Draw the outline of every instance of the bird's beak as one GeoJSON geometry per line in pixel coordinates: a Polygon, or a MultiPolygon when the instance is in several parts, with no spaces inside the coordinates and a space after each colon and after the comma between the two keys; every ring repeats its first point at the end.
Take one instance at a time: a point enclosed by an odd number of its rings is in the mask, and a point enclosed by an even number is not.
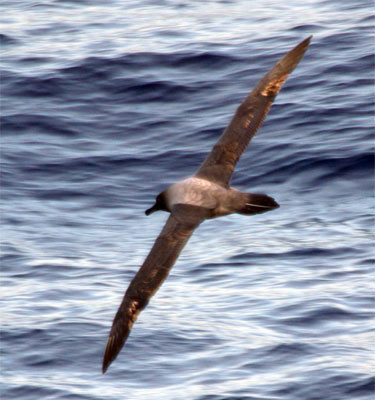
{"type": "Polygon", "coordinates": [[[146,210],[145,213],[147,216],[154,212],[159,210],[160,209],[157,203],[155,203],[152,207],[146,210]]]}

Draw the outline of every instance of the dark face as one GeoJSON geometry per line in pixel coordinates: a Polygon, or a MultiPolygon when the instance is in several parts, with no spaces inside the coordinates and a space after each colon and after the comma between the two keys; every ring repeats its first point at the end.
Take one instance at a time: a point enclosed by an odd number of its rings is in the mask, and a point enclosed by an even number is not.
{"type": "Polygon", "coordinates": [[[160,193],[156,198],[155,204],[149,209],[146,210],[145,213],[147,216],[156,211],[160,211],[158,210],[164,211],[168,211],[165,202],[164,193],[160,193]]]}

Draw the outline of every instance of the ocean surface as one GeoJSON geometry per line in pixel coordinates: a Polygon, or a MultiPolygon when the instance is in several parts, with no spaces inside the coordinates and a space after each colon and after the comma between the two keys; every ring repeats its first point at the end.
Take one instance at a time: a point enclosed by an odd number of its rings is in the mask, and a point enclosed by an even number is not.
{"type": "Polygon", "coordinates": [[[120,399],[141,400],[333,400],[374,399],[374,56],[373,1],[352,0],[254,1],[116,0],[2,0],[1,5],[1,258],[1,400],[116,400],[120,399]],[[146,256],[168,215],[162,212],[146,217],[143,211],[151,206],[156,195],[170,184],[194,173],[256,81],[286,52],[312,33],[311,47],[281,91],[265,122],[238,164],[231,184],[244,191],[269,194],[282,206],[275,211],[252,217],[233,215],[203,223],[192,236],[168,278],[139,318],[122,352],[105,375],[101,374],[102,356],[112,320],[128,284],[146,256]]]}

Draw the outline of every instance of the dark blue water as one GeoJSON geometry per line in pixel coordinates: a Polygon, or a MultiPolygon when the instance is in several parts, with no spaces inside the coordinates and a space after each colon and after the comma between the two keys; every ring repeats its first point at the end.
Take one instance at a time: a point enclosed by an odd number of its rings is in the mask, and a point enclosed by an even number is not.
{"type": "Polygon", "coordinates": [[[2,76],[1,83],[2,174],[1,191],[2,217],[1,359],[2,399],[14,399],[152,399],[235,400],[242,399],[342,400],[373,399],[374,331],[373,299],[374,155],[374,81],[373,4],[369,1],[229,1],[52,1],[2,1],[1,21],[2,76]],[[232,184],[245,191],[268,193],[282,205],[279,210],[250,218],[236,215],[206,222],[196,231],[166,281],[137,322],[127,344],[105,376],[101,375],[101,360],[112,319],[128,283],[142,263],[165,220],[165,212],[146,217],[143,211],[152,205],[155,195],[169,184],[194,172],[253,85],[284,53],[310,34],[314,35],[310,49],[277,98],[269,116],[238,164],[232,184]]]}

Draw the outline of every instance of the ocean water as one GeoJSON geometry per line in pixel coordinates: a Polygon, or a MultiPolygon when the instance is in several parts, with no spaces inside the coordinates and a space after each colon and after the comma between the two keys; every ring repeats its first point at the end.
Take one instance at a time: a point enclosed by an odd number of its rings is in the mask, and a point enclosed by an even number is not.
{"type": "Polygon", "coordinates": [[[48,399],[112,400],[116,399],[261,400],[346,400],[374,398],[374,236],[374,35],[373,2],[357,0],[224,1],[144,0],[136,1],[42,0],[3,0],[1,6],[1,244],[1,398],[5,400],[48,399]],[[264,124],[237,165],[232,184],[243,191],[268,193],[282,205],[277,211],[252,217],[234,215],[203,223],[195,232],[166,281],[139,318],[123,350],[104,376],[101,372],[102,355],[112,320],[128,283],[139,268],[166,220],[166,212],[146,217],[143,211],[152,205],[155,195],[173,182],[193,174],[253,85],[284,53],[310,34],[314,35],[308,52],[282,89],[264,124]]]}

